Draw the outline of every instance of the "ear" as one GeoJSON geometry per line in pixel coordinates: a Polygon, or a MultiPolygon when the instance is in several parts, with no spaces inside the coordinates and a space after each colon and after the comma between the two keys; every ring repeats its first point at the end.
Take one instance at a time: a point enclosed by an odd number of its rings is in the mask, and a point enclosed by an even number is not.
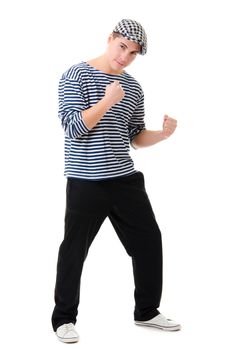
{"type": "Polygon", "coordinates": [[[111,33],[110,36],[108,38],[107,43],[109,44],[113,39],[113,35],[111,33]]]}

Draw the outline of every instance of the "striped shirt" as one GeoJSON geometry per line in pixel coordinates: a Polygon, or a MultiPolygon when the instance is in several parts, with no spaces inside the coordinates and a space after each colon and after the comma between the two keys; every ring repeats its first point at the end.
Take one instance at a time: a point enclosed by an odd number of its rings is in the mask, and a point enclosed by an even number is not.
{"type": "Polygon", "coordinates": [[[96,69],[84,61],[68,69],[62,76],[59,83],[59,117],[65,133],[65,167],[64,176],[92,180],[97,180],[129,175],[135,172],[134,165],[129,153],[130,149],[130,143],[135,135],[145,128],[144,119],[144,97],[142,89],[140,85],[132,76],[125,72],[119,75],[108,74],[96,69]],[[115,80],[118,80],[121,84],[125,93],[124,98],[118,103],[109,109],[97,124],[90,131],[83,121],[81,111],[89,108],[95,104],[104,97],[106,86],[115,80]]]}

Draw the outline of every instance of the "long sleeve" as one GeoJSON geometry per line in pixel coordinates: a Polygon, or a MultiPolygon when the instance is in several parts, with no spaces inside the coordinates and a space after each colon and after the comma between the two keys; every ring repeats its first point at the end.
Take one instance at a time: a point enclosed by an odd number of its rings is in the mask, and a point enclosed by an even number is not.
{"type": "Polygon", "coordinates": [[[60,81],[59,86],[59,117],[61,120],[62,127],[64,128],[65,133],[69,138],[74,139],[86,134],[90,131],[89,130],[83,121],[81,111],[87,108],[81,89],[81,83],[77,80],[73,80],[68,78],[63,75],[60,81]]]}
{"type": "Polygon", "coordinates": [[[144,117],[145,114],[144,109],[144,95],[142,92],[140,99],[139,99],[135,110],[129,122],[128,129],[129,137],[131,143],[133,139],[133,138],[143,130],[145,130],[145,126],[144,117]]]}

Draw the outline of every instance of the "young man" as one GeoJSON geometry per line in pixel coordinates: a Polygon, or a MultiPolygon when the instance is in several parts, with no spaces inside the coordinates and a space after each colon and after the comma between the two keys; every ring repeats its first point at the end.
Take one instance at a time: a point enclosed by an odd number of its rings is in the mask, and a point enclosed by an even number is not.
{"type": "Polygon", "coordinates": [[[130,144],[135,148],[150,146],[168,138],[175,130],[177,121],[165,115],[162,130],[158,131],[146,130],[144,122],[144,98],[142,89],[138,82],[124,70],[136,58],[137,54],[145,54],[147,50],[147,41],[146,34],[142,26],[134,20],[124,19],[118,23],[109,37],[106,52],[100,57],[72,66],[61,78],[59,88],[59,114],[65,133],[65,174],[67,178],[65,223],[65,235],[59,250],[55,291],[55,306],[52,316],[52,325],[60,341],[67,342],[76,342],[79,338],[75,327],[80,291],[80,281],[84,262],[91,244],[106,217],[110,220],[118,236],[132,260],[135,288],[134,296],[135,300],[134,320],[136,325],[150,326],[171,331],[181,329],[179,324],[163,316],[158,310],[160,303],[162,288],[162,247],[161,234],[145,189],[143,173],[135,170],[133,162],[129,154],[130,144]]]}

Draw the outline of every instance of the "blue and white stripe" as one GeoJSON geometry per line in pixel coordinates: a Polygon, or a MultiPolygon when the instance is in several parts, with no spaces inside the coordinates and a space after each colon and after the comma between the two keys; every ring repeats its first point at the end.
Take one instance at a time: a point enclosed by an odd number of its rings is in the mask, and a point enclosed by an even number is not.
{"type": "Polygon", "coordinates": [[[59,117],[65,132],[65,176],[93,180],[97,180],[129,175],[135,172],[134,164],[129,154],[130,148],[130,143],[135,135],[145,129],[144,118],[144,99],[143,92],[140,85],[132,76],[125,72],[120,75],[107,74],[96,69],[84,62],[73,66],[63,74],[59,84],[59,117]],[[104,97],[106,86],[115,80],[119,80],[125,92],[124,98],[110,109],[97,124],[93,129],[89,130],[83,121],[81,112],[95,104],[104,97]]]}

